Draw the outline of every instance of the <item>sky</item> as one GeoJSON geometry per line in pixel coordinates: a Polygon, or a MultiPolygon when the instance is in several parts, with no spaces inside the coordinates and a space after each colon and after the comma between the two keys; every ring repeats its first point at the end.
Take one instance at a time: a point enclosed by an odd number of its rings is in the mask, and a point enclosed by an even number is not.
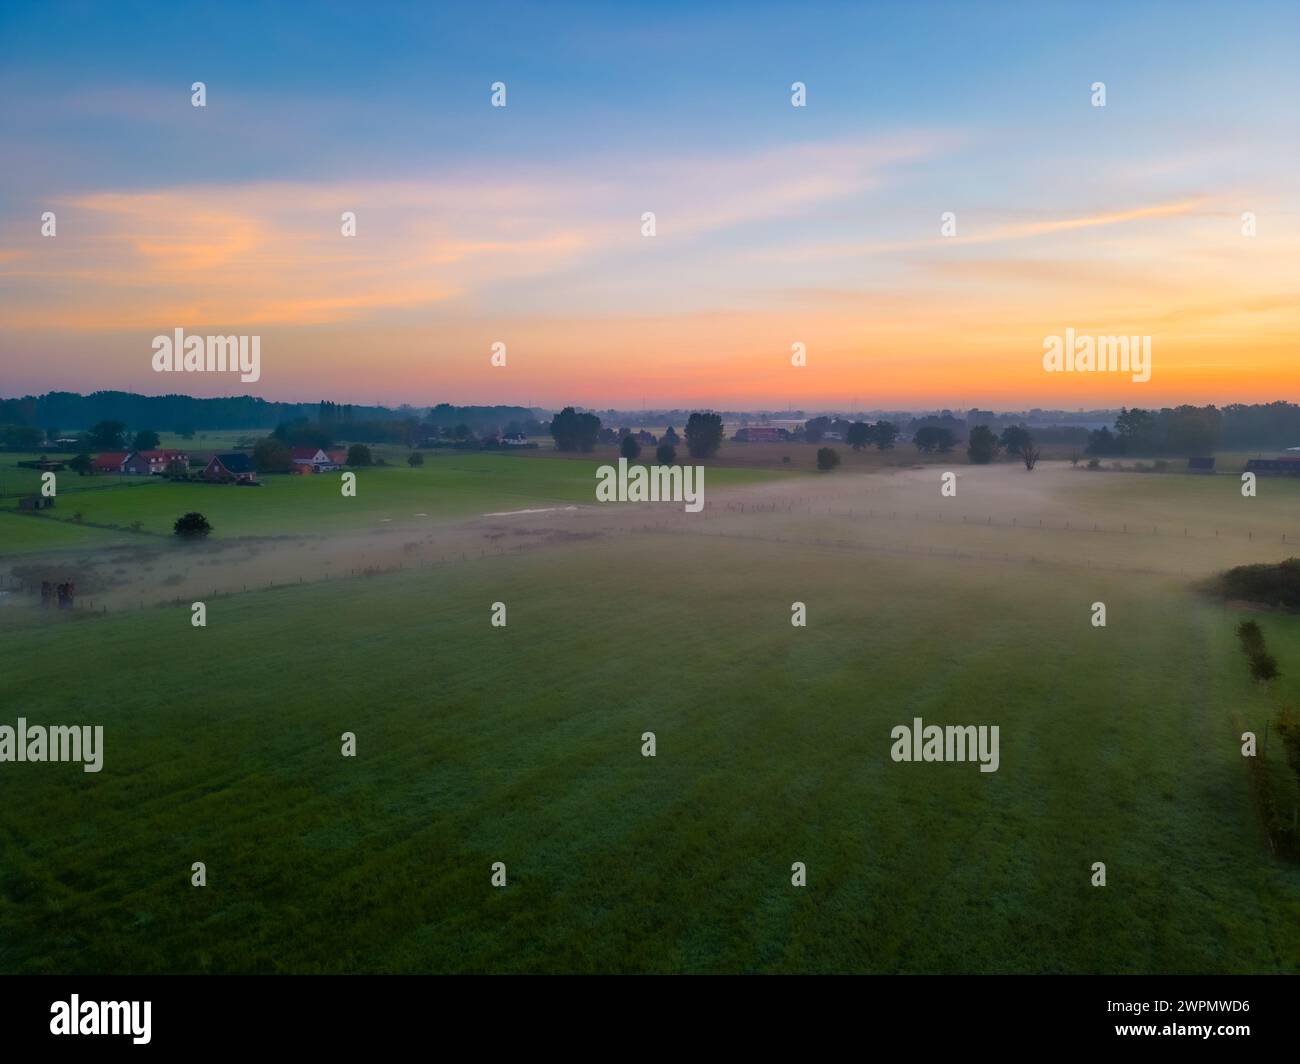
{"type": "Polygon", "coordinates": [[[1083,408],[1300,399],[1300,4],[805,4],[630,3],[525,5],[30,3],[0,3],[0,396],[103,389],[388,404],[470,403],[748,409],[1083,408]],[[249,384],[228,373],[157,373],[153,337],[186,334],[260,336],[261,378],[249,384]],[[1064,333],[1150,337],[1151,379],[1115,372],[1046,372],[1044,342],[1064,333]],[[192,106],[193,83],[204,82],[207,106],[192,106]],[[355,212],[356,236],[342,235],[344,211],[355,212]],[[792,107],[793,83],[804,83],[806,106],[792,107]],[[495,82],[505,84],[505,107],[491,105],[495,82]]]}

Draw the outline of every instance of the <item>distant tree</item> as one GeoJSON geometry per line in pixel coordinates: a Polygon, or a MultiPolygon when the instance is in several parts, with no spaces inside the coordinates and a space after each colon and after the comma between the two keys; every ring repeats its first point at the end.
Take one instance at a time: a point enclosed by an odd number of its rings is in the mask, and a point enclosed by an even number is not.
{"type": "Polygon", "coordinates": [[[1001,445],[1009,455],[1020,455],[1024,447],[1031,442],[1031,437],[1027,428],[1022,425],[1009,425],[1003,431],[1000,438],[1001,445]]]}
{"type": "Polygon", "coordinates": [[[409,466],[412,468],[421,467],[424,463],[424,459],[422,454],[418,451],[412,451],[407,460],[409,466]]]}
{"type": "Polygon", "coordinates": [[[893,449],[900,432],[899,427],[893,423],[882,419],[872,429],[871,437],[880,451],[893,449]]]}
{"type": "Polygon", "coordinates": [[[934,426],[925,426],[916,431],[912,441],[919,451],[926,453],[936,452],[946,453],[952,450],[957,441],[952,431],[946,428],[934,426]]]}
{"type": "Polygon", "coordinates": [[[1121,448],[1118,440],[1106,426],[1090,432],[1086,452],[1091,455],[1108,455],[1120,453],[1121,448]]]}
{"type": "Polygon", "coordinates": [[[641,449],[635,435],[629,433],[623,437],[620,446],[620,452],[621,456],[629,461],[634,461],[639,457],[641,449]]]}
{"type": "Polygon", "coordinates": [[[330,432],[317,423],[310,422],[305,418],[297,418],[278,425],[271,435],[292,447],[308,447],[326,449],[332,446],[333,438],[330,432]]]}
{"type": "Polygon", "coordinates": [[[676,460],[676,449],[671,443],[662,443],[657,447],[656,454],[656,460],[661,465],[673,465],[676,460]]]}
{"type": "Polygon", "coordinates": [[[823,447],[818,449],[816,456],[816,464],[819,471],[830,471],[840,465],[841,460],[838,451],[829,447],[823,447]]]}
{"type": "Polygon", "coordinates": [[[136,451],[140,451],[153,450],[158,448],[160,441],[158,434],[151,430],[141,430],[136,434],[131,448],[136,451]]]}
{"type": "Polygon", "coordinates": [[[99,422],[92,427],[88,436],[88,444],[94,449],[105,451],[121,451],[124,447],[124,435],[126,428],[125,422],[112,420],[105,420],[99,422]]]}
{"type": "Polygon", "coordinates": [[[989,464],[996,456],[1000,446],[998,439],[991,429],[984,425],[980,425],[972,429],[969,435],[967,452],[969,461],[974,464],[989,464]]]}
{"type": "Polygon", "coordinates": [[[823,416],[810,419],[803,426],[805,439],[811,443],[819,442],[831,428],[831,422],[829,418],[823,416]]]}
{"type": "Polygon", "coordinates": [[[723,437],[723,428],[720,414],[708,412],[695,412],[690,415],[685,428],[685,436],[690,457],[703,459],[711,457],[719,450],[723,437]]]}
{"type": "Polygon", "coordinates": [[[184,539],[193,540],[204,538],[212,531],[212,527],[208,521],[200,512],[189,512],[177,519],[174,524],[174,534],[184,539]]]}
{"type": "Polygon", "coordinates": [[[467,424],[461,423],[455,426],[453,435],[456,440],[466,440],[472,435],[472,431],[467,424]]]}
{"type": "Polygon", "coordinates": [[[196,430],[193,425],[188,423],[184,423],[176,427],[175,434],[184,439],[193,439],[196,430]]]}
{"type": "Polygon", "coordinates": [[[675,445],[679,441],[679,437],[673,426],[669,425],[661,438],[661,442],[675,445]]]}
{"type": "Polygon", "coordinates": [[[346,465],[360,467],[372,465],[372,455],[369,447],[363,444],[353,444],[348,448],[346,465]]]}
{"type": "Polygon", "coordinates": [[[93,461],[89,453],[83,451],[79,453],[72,459],[68,463],[69,468],[79,473],[88,473],[91,469],[93,465],[93,461]]]}
{"type": "Polygon", "coordinates": [[[598,433],[598,443],[611,445],[619,443],[619,437],[616,430],[608,427],[602,427],[598,433]]]}
{"type": "Polygon", "coordinates": [[[1021,457],[1028,472],[1033,470],[1040,456],[1040,450],[1034,446],[1032,440],[1022,443],[1021,457]]]}
{"type": "Polygon", "coordinates": [[[850,444],[854,451],[859,451],[870,444],[872,437],[871,427],[865,422],[859,421],[853,423],[849,428],[845,437],[846,442],[850,444]]]}
{"type": "Polygon", "coordinates": [[[60,435],[59,427],[51,426],[45,429],[45,439],[51,444],[55,443],[60,435]]]}
{"type": "Polygon", "coordinates": [[[594,447],[601,432],[601,423],[599,418],[589,413],[577,413],[572,406],[565,408],[552,418],[550,429],[558,450],[590,452],[594,447]]]}
{"type": "Polygon", "coordinates": [[[260,440],[254,445],[252,459],[257,471],[264,473],[281,473],[290,471],[293,466],[292,450],[286,442],[273,436],[269,436],[260,440]]]}

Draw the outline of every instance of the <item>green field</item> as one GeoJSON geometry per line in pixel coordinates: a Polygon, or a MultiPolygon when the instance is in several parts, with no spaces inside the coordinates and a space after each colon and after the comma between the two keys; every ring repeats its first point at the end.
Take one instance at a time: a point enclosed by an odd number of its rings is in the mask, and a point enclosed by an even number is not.
{"type": "MultiPolygon", "coordinates": [[[[961,469],[960,509],[938,519],[937,472],[849,477],[717,477],[708,515],[664,514],[661,527],[578,512],[538,549],[211,599],[206,629],[191,627],[189,604],[66,616],[17,605],[3,624],[1,720],[105,725],[105,770],[89,775],[75,765],[5,765],[0,773],[0,970],[13,972],[690,971],[835,972],[1294,972],[1300,969],[1300,867],[1273,858],[1253,800],[1238,736],[1263,725],[1300,676],[1300,619],[1258,615],[1283,674],[1271,692],[1252,684],[1232,632],[1239,615],[1193,590],[1191,579],[1236,557],[1279,558],[1296,499],[1282,486],[1233,517],[1232,482],[1169,477],[1152,496],[1149,476],[961,469]],[[928,723],[999,725],[1002,765],[892,763],[890,729],[919,715],[928,723]],[[1145,521],[1152,511],[1178,516],[1203,538],[1077,530],[1082,514],[1106,524],[1145,521]],[[1105,600],[1109,626],[1092,628],[1089,607],[1105,600]],[[790,626],[793,601],[808,605],[808,628],[790,626]],[[342,732],[357,734],[358,757],[340,757],[342,732]],[[209,886],[190,886],[192,862],[206,862],[209,886]],[[807,864],[808,887],[790,885],[793,861],[807,864]],[[488,623],[496,601],[508,605],[507,628],[488,623]],[[640,756],[643,732],[656,732],[657,757],[640,756]],[[1107,864],[1107,886],[1089,886],[1095,861],[1107,864]],[[508,886],[489,883],[495,861],[506,863],[508,886]]],[[[285,481],[285,489],[199,489],[223,500],[218,529],[259,531],[351,503],[370,520],[412,505],[451,520],[540,500],[590,499],[591,471],[582,464],[471,456],[364,474],[358,500],[313,495],[334,478],[285,481]]],[[[176,508],[164,485],[103,495],[117,519],[162,520],[176,508]]],[[[497,520],[436,535],[496,533],[497,520]]]]}
{"type": "MultiPolygon", "coordinates": [[[[403,463],[357,469],[357,497],[343,499],[339,473],[306,476],[264,475],[258,488],[169,481],[161,477],[83,476],[61,473],[56,506],[48,515],[16,515],[17,498],[0,500],[0,555],[40,547],[41,535],[19,530],[15,520],[73,525],[108,526],[125,533],[138,521],[142,533],[168,536],[178,516],[195,509],[209,517],[217,538],[332,532],[372,528],[386,521],[404,523],[465,517],[493,511],[594,502],[595,468],[609,459],[533,462],[516,455],[429,451],[422,467],[412,468],[403,463]]],[[[709,488],[760,483],[795,475],[781,472],[718,466],[707,469],[706,482],[709,488]]],[[[35,471],[17,470],[7,455],[7,475],[30,474],[34,491],[40,482],[35,471]]],[[[71,532],[77,544],[96,541],[95,529],[71,532]]]]}

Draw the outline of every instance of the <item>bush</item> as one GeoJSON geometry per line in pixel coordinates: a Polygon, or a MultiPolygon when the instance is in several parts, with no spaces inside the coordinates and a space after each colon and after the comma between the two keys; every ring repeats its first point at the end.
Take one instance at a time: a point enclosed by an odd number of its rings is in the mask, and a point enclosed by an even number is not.
{"type": "Polygon", "coordinates": [[[1227,571],[1219,580],[1219,592],[1226,598],[1248,601],[1300,612],[1300,559],[1291,558],[1276,564],[1256,564],[1236,567],[1227,571]]]}
{"type": "Polygon", "coordinates": [[[424,463],[423,455],[417,451],[410,454],[407,459],[408,465],[413,468],[422,466],[424,463]]]}
{"type": "Polygon", "coordinates": [[[174,534],[185,539],[191,540],[204,538],[212,531],[212,527],[206,518],[198,512],[189,512],[177,519],[174,524],[174,534]]]}
{"type": "Polygon", "coordinates": [[[353,444],[348,448],[346,464],[350,466],[368,466],[372,465],[372,457],[370,449],[366,446],[362,444],[353,444]]]}
{"type": "Polygon", "coordinates": [[[1276,678],[1279,674],[1276,659],[1269,653],[1264,651],[1251,657],[1250,666],[1252,677],[1261,682],[1266,682],[1276,678]]]}
{"type": "Polygon", "coordinates": [[[827,447],[817,449],[816,462],[818,470],[823,471],[828,471],[832,470],[839,465],[841,460],[839,454],[835,449],[827,447]]]}
{"type": "Polygon", "coordinates": [[[1087,469],[1095,471],[1099,469],[1101,464],[1099,459],[1094,457],[1089,460],[1087,464],[1087,469]]]}
{"type": "Polygon", "coordinates": [[[629,461],[634,461],[639,457],[641,449],[639,443],[633,435],[629,434],[623,437],[620,446],[620,452],[621,456],[629,461]]]}

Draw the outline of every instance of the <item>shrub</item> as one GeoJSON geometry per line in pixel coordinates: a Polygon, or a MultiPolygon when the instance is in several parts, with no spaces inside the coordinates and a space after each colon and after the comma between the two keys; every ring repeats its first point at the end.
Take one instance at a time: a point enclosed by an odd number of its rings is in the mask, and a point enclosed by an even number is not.
{"type": "Polygon", "coordinates": [[[409,466],[413,468],[422,466],[424,463],[423,455],[417,451],[410,454],[407,460],[409,466]]]}
{"type": "Polygon", "coordinates": [[[1242,600],[1274,606],[1293,611],[1300,611],[1300,559],[1291,558],[1275,564],[1268,563],[1239,566],[1229,570],[1220,578],[1219,587],[1221,593],[1225,598],[1242,600]]]}
{"type": "Polygon", "coordinates": [[[347,454],[347,465],[352,466],[368,466],[372,465],[372,458],[370,449],[363,444],[354,444],[349,447],[347,454]]]}
{"type": "Polygon", "coordinates": [[[630,433],[624,436],[620,444],[620,452],[621,456],[629,461],[634,461],[639,457],[641,449],[639,444],[635,437],[630,433]]]}
{"type": "Polygon", "coordinates": [[[200,512],[189,512],[177,519],[174,524],[174,534],[182,538],[191,540],[204,538],[212,531],[212,527],[208,521],[200,512]]]}
{"type": "Polygon", "coordinates": [[[818,470],[823,471],[828,471],[832,470],[839,465],[841,460],[839,454],[835,449],[827,447],[817,449],[816,462],[818,470]]]}
{"type": "Polygon", "coordinates": [[[1250,665],[1252,677],[1261,682],[1267,682],[1279,676],[1276,659],[1269,653],[1265,651],[1251,657],[1250,665]]]}

